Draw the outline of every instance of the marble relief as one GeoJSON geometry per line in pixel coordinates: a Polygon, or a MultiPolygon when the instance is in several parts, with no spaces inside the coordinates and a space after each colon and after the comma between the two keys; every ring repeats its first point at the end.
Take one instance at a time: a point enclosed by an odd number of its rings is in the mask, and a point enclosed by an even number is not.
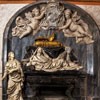
{"type": "Polygon", "coordinates": [[[64,7],[64,5],[61,5],[63,4],[55,0],[50,0],[48,3],[37,8],[36,7],[31,11],[24,13],[25,17],[18,16],[16,19],[16,25],[12,30],[12,36],[16,36],[20,38],[20,39],[30,34],[33,34],[33,36],[39,32],[37,31],[46,30],[58,30],[63,32],[65,37],[75,37],[76,41],[76,43],[84,43],[89,44],[94,42],[93,38],[88,26],[81,18],[82,17],[78,15],[77,11],[73,11],[69,9],[64,7]]]}

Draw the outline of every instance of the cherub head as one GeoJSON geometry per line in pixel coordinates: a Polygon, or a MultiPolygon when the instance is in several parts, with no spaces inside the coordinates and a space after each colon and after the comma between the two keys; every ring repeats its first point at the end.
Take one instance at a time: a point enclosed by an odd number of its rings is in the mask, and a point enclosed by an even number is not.
{"type": "Polygon", "coordinates": [[[34,16],[38,16],[40,12],[38,8],[34,8],[32,11],[32,13],[34,16]]]}
{"type": "Polygon", "coordinates": [[[8,56],[8,60],[14,60],[14,59],[15,56],[13,52],[9,52],[8,56]]]}
{"type": "Polygon", "coordinates": [[[69,9],[67,9],[64,11],[65,15],[66,18],[70,18],[71,14],[71,10],[69,9]]]}

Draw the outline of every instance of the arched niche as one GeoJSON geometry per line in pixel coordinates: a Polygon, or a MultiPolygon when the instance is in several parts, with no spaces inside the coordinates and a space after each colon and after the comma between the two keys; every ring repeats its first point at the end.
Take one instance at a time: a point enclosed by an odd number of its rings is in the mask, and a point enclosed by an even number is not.
{"type": "MultiPolygon", "coordinates": [[[[64,7],[70,9],[74,12],[75,11],[77,11],[78,15],[82,17],[80,18],[87,24],[92,35],[93,35],[94,43],[90,44],[79,44],[75,43],[75,40],[71,38],[65,38],[64,39],[63,34],[58,36],[58,40],[62,39],[61,40],[61,42],[65,43],[64,44],[69,46],[73,48],[75,53],[77,57],[79,62],[80,62],[83,67],[84,65],[84,70],[89,76],[89,81],[87,81],[87,94],[88,96],[93,95],[93,96],[98,95],[98,88],[100,84],[99,81],[99,66],[100,60],[99,62],[100,56],[100,45],[99,47],[100,41],[100,36],[99,29],[95,22],[92,18],[87,12],[75,5],[65,2],[63,2],[64,7]],[[90,92],[88,89],[90,88],[90,87],[91,86],[90,92]],[[97,87],[94,86],[94,84],[98,86],[97,87]],[[92,89],[93,89],[93,94],[91,91],[92,91],[92,89]],[[90,83],[94,82],[93,83],[93,84],[90,83]],[[95,89],[94,89],[92,88],[94,88],[95,87],[95,89]]],[[[35,7],[39,7],[37,6],[45,4],[48,2],[44,1],[40,1],[42,2],[33,3],[26,6],[22,8],[13,15],[6,26],[3,37],[3,55],[2,59],[3,63],[3,70],[4,72],[5,65],[7,61],[7,56],[10,51],[13,51],[15,54],[16,60],[17,58],[20,62],[24,57],[26,52],[26,47],[32,45],[34,43],[34,39],[36,36],[29,35],[21,39],[20,39],[17,37],[13,37],[11,33],[12,33],[12,28],[15,27],[15,21],[18,16],[20,16],[25,17],[25,13],[32,10],[35,7]]],[[[3,100],[6,100],[6,96],[7,96],[6,92],[7,80],[4,80],[3,85],[3,100]]]]}

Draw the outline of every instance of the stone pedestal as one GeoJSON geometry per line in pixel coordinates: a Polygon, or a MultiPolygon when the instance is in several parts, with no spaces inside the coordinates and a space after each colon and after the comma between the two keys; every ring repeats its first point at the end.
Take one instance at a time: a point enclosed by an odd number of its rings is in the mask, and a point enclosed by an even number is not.
{"type": "Polygon", "coordinates": [[[45,96],[64,96],[62,97],[67,96],[65,97],[71,100],[73,100],[74,96],[76,96],[77,100],[81,98],[83,98],[83,96],[86,96],[86,89],[85,85],[86,79],[86,74],[83,73],[78,71],[66,71],[52,72],[48,72],[35,71],[28,73],[26,71],[25,76],[26,74],[25,80],[25,84],[24,91],[26,91],[22,94],[28,99],[32,99],[38,97],[38,98],[42,96],[44,97],[45,96]],[[81,92],[82,91],[84,92],[81,92]]]}

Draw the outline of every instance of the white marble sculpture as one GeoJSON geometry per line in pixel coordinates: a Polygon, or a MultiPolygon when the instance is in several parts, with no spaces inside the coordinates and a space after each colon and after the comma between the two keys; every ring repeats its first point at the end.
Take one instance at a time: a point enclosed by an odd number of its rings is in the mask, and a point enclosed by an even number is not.
{"type": "Polygon", "coordinates": [[[25,17],[18,16],[16,19],[16,25],[12,30],[12,35],[15,36],[19,36],[17,37],[22,38],[26,36],[27,35],[31,34],[35,35],[36,34],[40,31],[43,30],[47,31],[52,30],[56,30],[60,31],[59,30],[63,32],[65,37],[75,37],[76,39],[76,43],[84,43],[89,44],[94,42],[92,35],[94,33],[91,33],[87,23],[82,20],[81,16],[79,16],[77,11],[72,11],[71,9],[65,8],[63,4],[55,0],[50,0],[50,1],[46,3],[48,4],[41,5],[37,8],[38,7],[32,8],[34,9],[30,11],[25,13],[25,17]]]}
{"type": "Polygon", "coordinates": [[[69,53],[70,55],[71,49],[72,48],[66,47],[65,46],[65,51],[63,53],[59,54],[60,55],[56,58],[52,58],[47,55],[49,54],[46,54],[44,50],[42,49],[44,48],[38,47],[29,59],[29,62],[25,65],[31,67],[31,69],[33,65],[33,70],[35,66],[35,70],[41,70],[49,72],[52,72],[60,70],[78,70],[82,68],[83,67],[79,65],[74,62],[73,63],[70,59],[69,53]]]}
{"type": "Polygon", "coordinates": [[[73,12],[69,9],[67,9],[64,11],[65,15],[66,21],[65,25],[64,25],[58,28],[64,32],[65,37],[76,37],[76,43],[83,42],[88,43],[86,44],[90,43],[93,43],[92,36],[89,32],[88,27],[88,26],[81,18],[80,20],[80,16],[77,15],[77,12],[71,13],[73,12]]]}
{"type": "Polygon", "coordinates": [[[15,57],[13,52],[9,52],[8,57],[8,62],[6,64],[4,74],[2,80],[6,77],[8,76],[8,85],[7,89],[8,99],[6,100],[23,100],[22,93],[22,89],[24,78],[23,79],[24,76],[21,66],[20,62],[13,57],[15,57]]]}

